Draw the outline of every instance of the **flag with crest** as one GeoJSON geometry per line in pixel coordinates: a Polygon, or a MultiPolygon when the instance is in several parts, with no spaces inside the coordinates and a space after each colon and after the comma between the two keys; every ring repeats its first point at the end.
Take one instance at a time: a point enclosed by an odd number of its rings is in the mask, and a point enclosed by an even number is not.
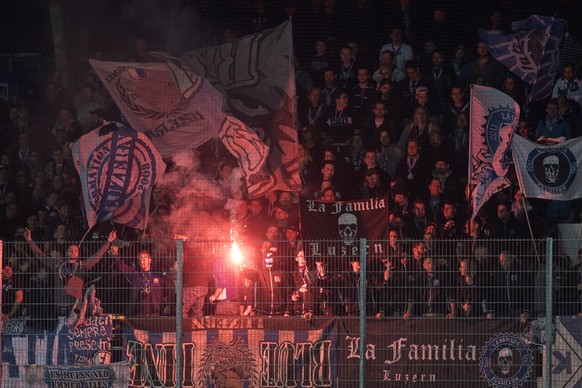
{"type": "Polygon", "coordinates": [[[469,182],[475,186],[472,194],[473,208],[473,217],[475,217],[481,206],[493,195],[509,185],[505,177],[511,162],[509,152],[514,133],[519,119],[520,111],[519,105],[509,96],[494,88],[480,85],[472,85],[471,94],[471,118],[470,145],[471,161],[469,182]]]}
{"type": "Polygon", "coordinates": [[[100,222],[108,220],[139,229],[145,229],[149,205],[151,190],[157,179],[163,175],[166,166],[156,149],[145,135],[118,123],[111,122],[88,133],[75,142],[72,147],[73,160],[80,176],[84,198],[87,221],[90,228],[100,222]],[[106,126],[109,131],[102,131],[106,126]]]}
{"type": "Polygon", "coordinates": [[[487,46],[489,51],[494,58],[505,66],[519,78],[532,87],[529,97],[530,101],[537,101],[548,97],[551,93],[557,69],[557,62],[560,42],[565,32],[565,24],[563,20],[552,17],[534,15],[525,20],[517,21],[512,23],[513,34],[503,35],[496,31],[479,30],[481,39],[487,46]]]}

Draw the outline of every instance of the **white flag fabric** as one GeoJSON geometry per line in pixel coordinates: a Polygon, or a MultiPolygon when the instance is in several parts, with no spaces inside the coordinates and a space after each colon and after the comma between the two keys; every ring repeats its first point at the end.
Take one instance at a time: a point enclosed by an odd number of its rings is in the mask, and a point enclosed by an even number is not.
{"type": "Polygon", "coordinates": [[[191,71],[184,63],[177,59],[162,53],[149,53],[159,62],[145,63],[124,63],[89,60],[119,108],[133,128],[147,135],[163,157],[170,157],[184,150],[196,147],[215,137],[220,138],[228,149],[236,158],[247,179],[248,192],[252,196],[275,179],[265,171],[269,147],[259,138],[258,134],[237,118],[225,112],[225,101],[222,94],[209,82],[203,77],[191,71]]]}
{"type": "Polygon", "coordinates": [[[527,198],[536,198],[554,200],[570,200],[582,197],[582,175],[578,173],[578,167],[582,161],[582,138],[575,138],[556,145],[541,145],[516,136],[512,146],[514,164],[521,190],[527,198]]]}
{"type": "Polygon", "coordinates": [[[276,190],[295,191],[301,187],[297,155],[296,98],[294,70],[292,29],[291,22],[285,22],[277,27],[247,36],[228,44],[206,48],[182,54],[180,58],[193,71],[201,75],[226,97],[230,113],[261,134],[261,139],[270,146],[266,168],[271,180],[256,185],[257,192],[276,190]]]}
{"type": "Polygon", "coordinates": [[[87,219],[90,229],[97,223],[108,220],[139,229],[145,229],[148,212],[151,190],[157,179],[163,175],[166,166],[160,155],[147,137],[143,134],[117,123],[110,123],[96,129],[83,136],[72,145],[72,156],[81,180],[87,219]],[[102,133],[105,127],[112,128],[112,130],[102,133]]]}
{"type": "Polygon", "coordinates": [[[473,217],[475,217],[481,206],[487,202],[492,195],[508,186],[505,176],[511,162],[509,153],[510,147],[520,115],[519,105],[510,97],[504,93],[494,88],[480,85],[472,85],[471,96],[471,125],[470,136],[471,158],[470,181],[475,187],[472,195],[473,205],[473,217]]]}

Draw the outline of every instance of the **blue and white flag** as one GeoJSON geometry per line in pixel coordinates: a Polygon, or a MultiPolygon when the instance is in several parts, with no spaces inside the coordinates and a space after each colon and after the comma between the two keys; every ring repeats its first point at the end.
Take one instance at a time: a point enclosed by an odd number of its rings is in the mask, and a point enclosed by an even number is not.
{"type": "MultiPolygon", "coordinates": [[[[230,43],[181,54],[180,58],[194,72],[201,75],[226,97],[229,112],[260,134],[261,138],[269,147],[265,171],[269,174],[270,180],[258,181],[249,193],[263,193],[273,190],[295,191],[301,187],[297,154],[296,99],[293,53],[292,22],[286,22],[274,28],[247,36],[230,43]]],[[[236,143],[236,137],[231,143],[236,143]]]]}
{"type": "Polygon", "coordinates": [[[517,136],[512,146],[514,163],[521,190],[527,198],[536,198],[554,200],[570,200],[582,197],[582,175],[577,172],[582,160],[582,138],[575,138],[556,145],[541,145],[517,136]]]}
{"type": "Polygon", "coordinates": [[[471,152],[470,181],[475,187],[472,195],[473,207],[473,217],[475,217],[479,209],[492,195],[508,186],[505,176],[511,162],[509,152],[514,133],[519,119],[520,111],[519,105],[509,96],[494,88],[480,85],[472,85],[471,96],[471,121],[470,142],[471,152]]]}
{"type": "MultiPolygon", "coordinates": [[[[338,336],[339,326],[336,321],[322,319],[310,322],[296,319],[267,321],[266,317],[249,318],[212,316],[208,317],[194,317],[190,322],[192,327],[183,332],[182,347],[185,361],[184,368],[184,386],[195,387],[226,387],[225,382],[234,383],[239,387],[293,386],[302,387],[335,387],[338,377],[338,336]]],[[[170,331],[160,332],[160,321],[136,318],[128,321],[123,338],[124,354],[134,367],[130,376],[129,387],[157,386],[175,386],[176,334],[172,326],[166,326],[170,331]]]]}
{"type": "Polygon", "coordinates": [[[237,160],[246,177],[249,194],[253,196],[264,187],[268,187],[275,179],[265,171],[269,147],[259,138],[258,134],[237,118],[225,112],[225,102],[222,94],[203,77],[193,72],[181,60],[162,53],[148,53],[155,62],[149,63],[134,63],[106,62],[94,60],[89,61],[121,111],[133,128],[147,135],[163,157],[170,157],[182,151],[196,147],[217,136],[237,160]]]}
{"type": "Polygon", "coordinates": [[[90,228],[97,223],[108,220],[139,229],[146,227],[151,190],[157,179],[163,175],[166,166],[160,155],[147,136],[123,125],[118,123],[109,123],[105,125],[114,125],[118,128],[100,136],[102,126],[83,136],[73,144],[72,149],[73,159],[80,176],[83,191],[87,221],[90,228]]]}
{"type": "Polygon", "coordinates": [[[479,30],[481,39],[487,46],[489,51],[494,58],[505,66],[514,74],[532,87],[529,97],[531,101],[537,101],[548,97],[551,93],[557,69],[559,48],[559,44],[565,31],[565,23],[558,18],[534,15],[525,20],[517,21],[512,23],[513,34],[503,35],[496,31],[479,30]]]}

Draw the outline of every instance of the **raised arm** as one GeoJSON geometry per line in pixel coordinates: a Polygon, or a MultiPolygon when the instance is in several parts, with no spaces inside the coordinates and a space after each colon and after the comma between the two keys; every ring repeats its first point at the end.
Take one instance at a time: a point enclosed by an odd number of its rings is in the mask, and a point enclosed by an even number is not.
{"type": "Polygon", "coordinates": [[[60,262],[60,258],[55,258],[46,255],[42,249],[33,241],[30,230],[26,228],[23,236],[27,242],[37,260],[47,267],[53,269],[60,262]]]}
{"type": "Polygon", "coordinates": [[[23,234],[23,236],[27,242],[33,253],[36,257],[44,257],[46,256],[42,249],[32,240],[32,236],[30,230],[26,227],[25,230],[23,234]]]}
{"type": "Polygon", "coordinates": [[[109,235],[106,243],[104,243],[97,253],[93,256],[87,259],[81,261],[80,264],[85,269],[89,270],[95,266],[100,261],[117,237],[116,232],[113,228],[109,235]]]}

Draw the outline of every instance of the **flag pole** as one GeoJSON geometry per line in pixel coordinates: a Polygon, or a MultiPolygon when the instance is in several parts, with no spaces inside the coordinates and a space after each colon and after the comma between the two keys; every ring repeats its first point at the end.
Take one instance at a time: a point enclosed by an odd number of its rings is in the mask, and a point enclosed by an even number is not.
{"type": "Polygon", "coordinates": [[[522,204],[524,211],[530,235],[534,249],[534,253],[535,253],[538,264],[539,265],[541,265],[541,262],[537,248],[535,240],[533,233],[533,228],[532,230],[531,224],[527,211],[527,209],[524,196],[522,196],[521,199],[522,204]]]}
{"type": "Polygon", "coordinates": [[[473,114],[470,113],[473,109],[473,83],[470,86],[470,98],[469,131],[468,154],[468,180],[467,184],[468,186],[467,211],[468,217],[467,221],[469,224],[469,235],[470,233],[470,221],[473,217],[472,216],[472,202],[473,198],[472,177],[472,144],[473,122],[473,114]]]}

